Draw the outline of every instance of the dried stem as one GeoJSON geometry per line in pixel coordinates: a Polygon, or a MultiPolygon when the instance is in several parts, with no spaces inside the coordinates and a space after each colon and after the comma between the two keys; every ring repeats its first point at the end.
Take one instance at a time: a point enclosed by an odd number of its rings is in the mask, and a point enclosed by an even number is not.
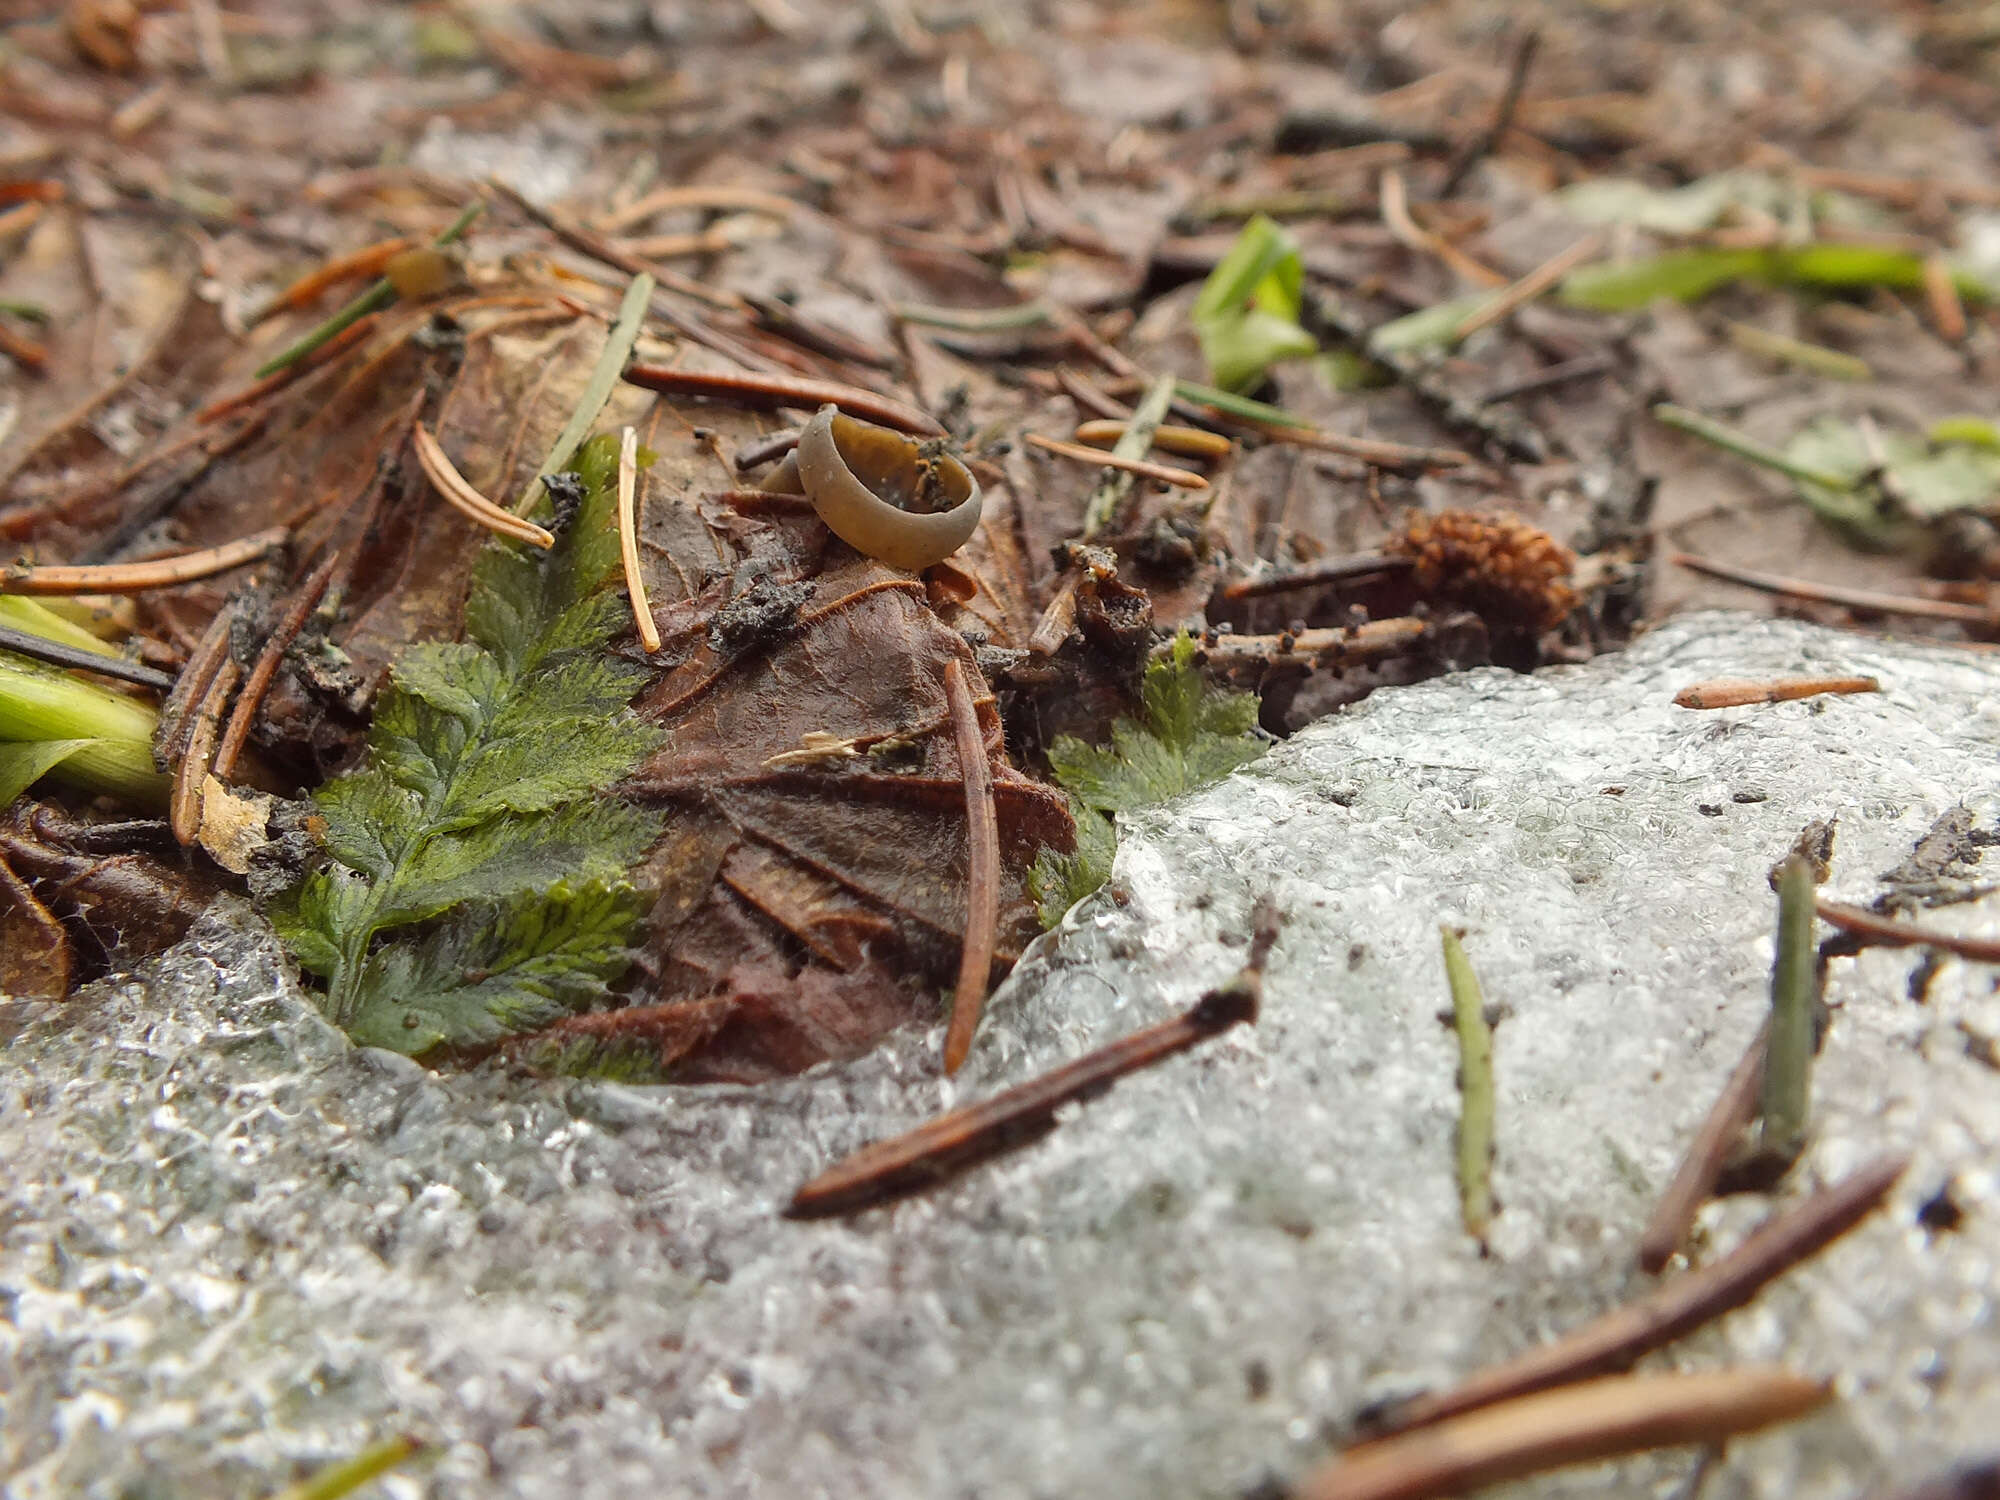
{"type": "Polygon", "coordinates": [[[195,844],[200,830],[203,782],[209,773],[223,711],[242,673],[235,660],[225,658],[193,711],[187,747],[175,768],[169,816],[175,839],[185,847],[195,844]]]}
{"type": "Polygon", "coordinates": [[[175,680],[172,675],[113,654],[106,654],[70,645],[10,626],[0,625],[0,648],[54,666],[82,671],[163,691],[170,689],[175,680]]]}
{"type": "MultiPolygon", "coordinates": [[[[1398,617],[1349,627],[1311,629],[1274,635],[1217,634],[1212,640],[1204,637],[1197,651],[1196,661],[1226,667],[1241,665],[1285,666],[1294,665],[1337,669],[1415,649],[1429,638],[1433,623],[1414,617],[1398,617]]],[[[1166,661],[1171,653],[1171,641],[1154,648],[1154,658],[1166,661]]]]}
{"type": "Polygon", "coordinates": [[[1896,946],[1921,946],[1933,948],[1976,962],[2000,964],[2000,940],[1954,934],[1902,922],[1860,908],[1823,899],[1817,900],[1815,908],[1818,916],[1835,926],[1875,943],[1896,946]]]}
{"type": "Polygon", "coordinates": [[[1221,593],[1225,600],[1238,600],[1319,587],[1363,577],[1372,577],[1409,570],[1414,564],[1410,557],[1388,554],[1363,554],[1241,580],[1226,586],[1221,593]]]}
{"type": "Polygon", "coordinates": [[[1752,1366],[1719,1373],[1615,1377],[1531,1396],[1430,1429],[1361,1445],[1308,1477],[1293,1493],[1295,1500],[1427,1500],[1554,1469],[1668,1446],[1709,1444],[1806,1415],[1832,1398],[1831,1386],[1778,1368],[1752,1366]]]}
{"type": "Polygon", "coordinates": [[[1810,861],[1794,854],[1781,865],[1778,878],[1779,913],[1771,985],[1770,1027],[1759,1105],[1761,1118],[1759,1153],[1789,1162],[1803,1149],[1809,1119],[1811,1071],[1816,1039],[1815,1010],[1818,997],[1818,974],[1814,938],[1814,874],[1810,861]]]}
{"type": "Polygon", "coordinates": [[[213,576],[261,559],[284,547],[290,532],[281,525],[214,547],[136,563],[80,565],[40,565],[17,563],[0,572],[0,593],[48,596],[101,593],[128,594],[177,585],[213,576]]]}
{"type": "Polygon", "coordinates": [[[1494,1152],[1495,1105],[1491,1031],[1485,1018],[1482,989],[1458,938],[1448,925],[1439,928],[1460,1053],[1459,1081],[1461,1108],[1457,1137],[1457,1176],[1463,1221],[1468,1232],[1483,1244],[1492,1216],[1493,1202],[1491,1178],[1494,1152]]]}
{"type": "Polygon", "coordinates": [[[2000,623],[1993,612],[1981,606],[1903,596],[1825,585],[1752,570],[1678,551],[1669,557],[1676,566],[1749,588],[1862,611],[1983,625],[2000,623]]]}
{"type": "Polygon", "coordinates": [[[1380,211],[1383,222],[1395,238],[1409,249],[1434,255],[1467,281],[1486,287],[1503,287],[1508,279],[1477,261],[1442,236],[1430,232],[1417,225],[1409,213],[1407,191],[1400,171],[1392,166],[1383,171],[1380,182],[1380,211]]]}
{"type": "Polygon", "coordinates": [[[978,715],[959,661],[955,657],[945,664],[944,682],[966,794],[969,853],[966,889],[967,915],[961,960],[944,1051],[945,1072],[956,1073],[969,1053],[987,991],[996,938],[1000,875],[997,822],[990,767],[978,715]]]}
{"type": "Polygon", "coordinates": [[[704,372],[640,363],[629,366],[623,374],[627,382],[668,395],[713,400],[754,410],[799,409],[811,411],[831,402],[846,414],[914,435],[928,437],[946,436],[945,429],[932,418],[914,408],[862,388],[829,381],[771,374],[704,372]]]}
{"type": "MultiPolygon", "coordinates": [[[[1131,461],[1144,459],[1174,397],[1175,379],[1167,374],[1152,379],[1124,432],[1111,451],[1111,458],[1131,461]]],[[[1087,541],[1110,525],[1131,489],[1133,480],[1130,472],[1118,472],[1104,478],[1086,499],[1080,535],[1087,541]]]]}
{"type": "Polygon", "coordinates": [[[1881,1200],[1908,1166],[1909,1157],[1894,1153],[1877,1159],[1834,1186],[1822,1189],[1763,1224],[1722,1260],[1672,1279],[1644,1297],[1612,1311],[1568,1335],[1475,1376],[1453,1390],[1417,1399],[1391,1417],[1396,1431],[1422,1426],[1531,1393],[1617,1370],[1749,1301],[1764,1285],[1856,1226],[1881,1200]]]}
{"type": "Polygon", "coordinates": [[[1573,270],[1602,252],[1605,241],[1602,233],[1590,233],[1529,272],[1469,313],[1452,331],[1453,340],[1461,340],[1507,317],[1554,286],[1573,270]]]}
{"type": "MultiPolygon", "coordinates": [[[[1228,456],[1234,449],[1234,441],[1225,435],[1203,429],[1163,423],[1154,433],[1153,446],[1161,451],[1189,457],[1220,459],[1228,456]]],[[[1075,441],[1097,447],[1111,447],[1124,437],[1130,425],[1128,416],[1081,422],[1074,433],[1075,441]]]]}

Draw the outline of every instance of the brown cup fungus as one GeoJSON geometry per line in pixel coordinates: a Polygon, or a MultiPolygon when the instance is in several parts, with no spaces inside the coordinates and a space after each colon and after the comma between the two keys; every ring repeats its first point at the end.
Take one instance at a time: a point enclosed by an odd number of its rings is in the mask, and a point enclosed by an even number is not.
{"type": "Polygon", "coordinates": [[[927,442],[843,415],[831,404],[822,406],[805,428],[796,448],[762,484],[766,492],[804,494],[828,529],[859,552],[893,566],[916,571],[943,560],[967,542],[981,517],[980,485],[960,461],[938,451],[935,440],[927,442]]]}

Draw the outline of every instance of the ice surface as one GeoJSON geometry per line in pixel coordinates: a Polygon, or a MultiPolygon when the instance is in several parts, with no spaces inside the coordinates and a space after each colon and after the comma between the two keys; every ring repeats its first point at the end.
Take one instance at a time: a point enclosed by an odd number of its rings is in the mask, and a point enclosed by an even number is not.
{"type": "MultiPolygon", "coordinates": [[[[1525,678],[1487,670],[1384,693],[1303,733],[1219,787],[1128,826],[1113,885],[1035,950],[993,1002],[972,1063],[955,1087],[935,1075],[940,1029],[773,1089],[674,1090],[432,1073],[349,1045],[318,1019],[261,929],[227,906],[145,973],[61,1004],[1,1005],[0,1464],[7,1497],[259,1497],[317,1464],[406,1429],[444,1449],[383,1487],[398,1497],[704,1495],[883,1497],[1226,1496],[1311,1466],[1365,1402],[1471,1371],[1644,1288],[1631,1260],[1639,1225],[1764,1007],[1774,905],[1764,875],[1808,818],[1840,816],[1832,894],[1864,902],[1938,815],[1964,799],[1989,830],[2000,813],[2000,670],[1985,656],[1717,614],[1674,621],[1623,655],[1525,678]],[[1250,902],[1269,891],[1287,913],[1260,1023],[1121,1085],[1040,1144],[924,1199],[843,1223],[792,1224],[774,1213],[798,1183],[844,1151],[1178,1010],[1240,963],[1250,902]],[[1499,1214],[1487,1258],[1461,1232],[1451,1166],[1456,1065],[1435,928],[1460,923],[1490,999],[1508,1010],[1497,1029],[1499,1214]],[[1702,714],[1673,708],[1672,692],[1703,677],[1873,671],[1884,693],[1702,714]]],[[[2000,1374],[1994,1307],[2000,1250],[2000,1003],[1993,969],[1946,959],[1913,1001],[1916,952],[1880,950],[1832,964],[1834,1019],[1817,1076],[1815,1139],[1786,1199],[1892,1145],[1917,1154],[1888,1211],[1741,1312],[1654,1362],[1693,1368],[1764,1358],[1844,1377],[1844,1401],[1804,1426],[1733,1447],[1703,1497],[1849,1497],[1994,1445],[2000,1374]]],[[[1685,1452],[1539,1482],[1534,1495],[1670,1495],[1693,1461],[1685,1452]]],[[[1746,1196],[1704,1212],[1701,1255],[1732,1245],[1771,1205],[1746,1196]]],[[[1958,930],[2000,932],[2000,900],[1927,913],[1958,930]]]]}

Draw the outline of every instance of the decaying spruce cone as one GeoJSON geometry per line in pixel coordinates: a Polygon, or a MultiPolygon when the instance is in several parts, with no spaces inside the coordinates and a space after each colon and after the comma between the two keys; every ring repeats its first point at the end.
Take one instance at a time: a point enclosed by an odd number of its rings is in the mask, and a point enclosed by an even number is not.
{"type": "Polygon", "coordinates": [[[1411,513],[1383,550],[1413,559],[1415,584],[1425,599],[1474,611],[1496,632],[1537,635],[1558,625],[1577,604],[1577,596],[1567,581],[1575,565],[1575,555],[1551,536],[1515,516],[1502,513],[1449,510],[1435,514],[1411,513]]]}

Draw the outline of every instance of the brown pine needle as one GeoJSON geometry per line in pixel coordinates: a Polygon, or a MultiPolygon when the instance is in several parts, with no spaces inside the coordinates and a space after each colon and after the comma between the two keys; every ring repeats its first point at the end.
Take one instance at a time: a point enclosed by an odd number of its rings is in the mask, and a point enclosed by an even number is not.
{"type": "Polygon", "coordinates": [[[1432,1428],[1364,1444],[1308,1476],[1293,1492],[1294,1500],[1428,1500],[1555,1469],[1671,1446],[1709,1444],[1806,1415],[1832,1399],[1832,1386],[1776,1367],[1749,1366],[1719,1373],[1614,1377],[1527,1397],[1432,1428]]]}
{"type": "Polygon", "coordinates": [[[1967,324],[1962,302],[1950,266],[1942,254],[1934,253],[1925,258],[1923,265],[1923,287],[1933,323],[1940,337],[1953,345],[1962,342],[1966,334],[1967,324]]]}
{"type": "Polygon", "coordinates": [[[344,281],[379,276],[389,260],[418,243],[408,237],[398,237],[368,245],[342,256],[331,259],[299,278],[265,305],[251,321],[253,326],[281,310],[302,310],[328,289],[344,281]]]}
{"type": "Polygon", "coordinates": [[[1647,1295],[1599,1317],[1578,1330],[1473,1377],[1452,1390],[1419,1398],[1392,1415],[1390,1425],[1397,1431],[1424,1426],[1477,1409],[1619,1369],[1749,1301],[1764,1285],[1853,1228],[1878,1205],[1910,1163],[1908,1155],[1892,1154],[1877,1158],[1832,1187],[1824,1188],[1765,1222],[1722,1260],[1671,1279],[1647,1295]]]}
{"type": "Polygon", "coordinates": [[[1231,583],[1223,589],[1223,598],[1231,600],[1260,597],[1278,593],[1320,587],[1357,578],[1378,576],[1407,570],[1414,565],[1414,560],[1406,556],[1375,553],[1330,560],[1304,567],[1265,574],[1231,583]]]}
{"type": "Polygon", "coordinates": [[[17,563],[0,571],[0,593],[48,596],[98,593],[127,594],[172,586],[213,576],[261,559],[284,546],[290,533],[282,525],[218,546],[147,561],[121,564],[47,565],[17,563]]]}
{"type": "Polygon", "coordinates": [[[1788,701],[1825,694],[1859,694],[1880,692],[1879,679],[1867,676],[1778,679],[1766,681],[1719,679],[1690,686],[1677,693],[1673,701],[1679,707],[1704,710],[1788,701]]]}
{"type": "Polygon", "coordinates": [[[967,1058],[986,996],[996,940],[1000,874],[996,807],[984,737],[961,664],[955,657],[945,664],[944,681],[966,793],[969,850],[966,923],[961,960],[944,1051],[945,1072],[954,1074],[967,1058]]]}
{"type": "Polygon", "coordinates": [[[1761,591],[1786,595],[1793,598],[1863,611],[1984,625],[1996,624],[1995,612],[1981,606],[1845,588],[1756,571],[1678,551],[1669,558],[1675,565],[1715,578],[1761,591]]]}
{"type": "Polygon", "coordinates": [[[1460,340],[1509,316],[1553,287],[1574,269],[1601,253],[1605,242],[1602,234],[1592,232],[1520,278],[1470,313],[1453,331],[1453,338],[1460,340]]]}
{"type": "Polygon", "coordinates": [[[1442,236],[1423,229],[1410,217],[1406,188],[1400,171],[1392,166],[1383,172],[1380,182],[1380,210],[1383,221],[1395,238],[1409,249],[1435,255],[1457,274],[1476,285],[1492,288],[1506,286],[1507,278],[1477,261],[1442,236]]]}
{"type": "Polygon", "coordinates": [[[1648,1220],[1639,1243],[1639,1263],[1646,1272],[1657,1274],[1681,1247],[1703,1203],[1709,1199],[1741,1134],[1756,1116],[1765,1066],[1768,1031],[1767,1019],[1730,1076],[1698,1130],[1678,1170],[1648,1220]]]}
{"type": "MultiPolygon", "coordinates": [[[[1173,424],[1162,424],[1155,430],[1153,446],[1162,451],[1188,457],[1218,459],[1228,456],[1234,447],[1233,441],[1225,435],[1197,428],[1173,424]]],[[[1126,434],[1127,420],[1120,418],[1086,421],[1078,426],[1074,435],[1076,441],[1097,447],[1113,445],[1126,434]]]]}
{"type": "Polygon", "coordinates": [[[420,465],[436,489],[454,508],[485,529],[547,550],[554,545],[554,536],[541,526],[514,515],[491,502],[470,485],[457,470],[433,435],[419,421],[412,430],[413,443],[420,465]]]}
{"type": "Polygon", "coordinates": [[[756,211],[780,218],[789,218],[804,212],[805,205],[779,194],[754,188],[718,184],[714,185],[680,185],[656,189],[623,208],[598,218],[592,227],[603,234],[617,235],[661,213],[688,210],[756,211]]]}
{"type": "Polygon", "coordinates": [[[249,675],[235,705],[214,755],[212,773],[219,782],[229,782],[268,689],[284,656],[323,595],[340,557],[337,553],[326,558],[300,588],[273,629],[249,675]]]}
{"type": "Polygon", "coordinates": [[[175,767],[170,806],[170,822],[176,841],[189,848],[197,841],[201,820],[203,783],[210,771],[223,711],[242,673],[235,660],[225,657],[192,712],[192,726],[185,750],[175,767]]]}
{"type": "Polygon", "coordinates": [[[1024,438],[1028,444],[1058,456],[1106,468],[1118,469],[1139,477],[1153,479],[1181,488],[1204,490],[1209,489],[1209,480],[1191,471],[1142,459],[1123,457],[1113,452],[1048,437],[1038,433],[1027,433],[1024,438]]]}
{"type": "Polygon", "coordinates": [[[924,412],[862,388],[824,380],[770,374],[704,372],[650,364],[632,364],[623,372],[627,382],[665,394],[712,400],[756,410],[792,408],[811,412],[830,402],[848,415],[923,437],[946,436],[945,429],[924,412]]]}
{"type": "Polygon", "coordinates": [[[651,611],[640,563],[636,520],[638,477],[637,455],[638,437],[636,428],[627,425],[622,431],[618,475],[618,523],[622,564],[636,629],[643,649],[649,653],[659,652],[662,642],[651,611]]]}
{"type": "Polygon", "coordinates": [[[255,403],[270,394],[291,384],[309,372],[323,367],[372,334],[379,325],[381,313],[369,313],[350,325],[310,353],[237,391],[218,398],[199,410],[193,419],[197,425],[207,425],[255,403]]]}
{"type": "Polygon", "coordinates": [[[1975,962],[2000,964],[2000,940],[1954,934],[1902,922],[1856,907],[1821,898],[1815,903],[1818,915],[1833,925],[1876,943],[1898,946],[1921,946],[1935,948],[1975,962]]]}
{"type": "Polygon", "coordinates": [[[1210,1039],[1241,1023],[1255,1021],[1262,999],[1262,969],[1278,933],[1278,914],[1262,901],[1253,912],[1253,933],[1247,964],[1233,980],[1207,993],[1187,1012],[1131,1034],[991,1098],[935,1118],[899,1136],[862,1147],[802,1187],[785,1211],[788,1218],[809,1219],[851,1213],[926,1188],[986,1159],[1034,1142],[1054,1129],[1061,1106],[1101,1095],[1117,1080],[1210,1039]]]}

